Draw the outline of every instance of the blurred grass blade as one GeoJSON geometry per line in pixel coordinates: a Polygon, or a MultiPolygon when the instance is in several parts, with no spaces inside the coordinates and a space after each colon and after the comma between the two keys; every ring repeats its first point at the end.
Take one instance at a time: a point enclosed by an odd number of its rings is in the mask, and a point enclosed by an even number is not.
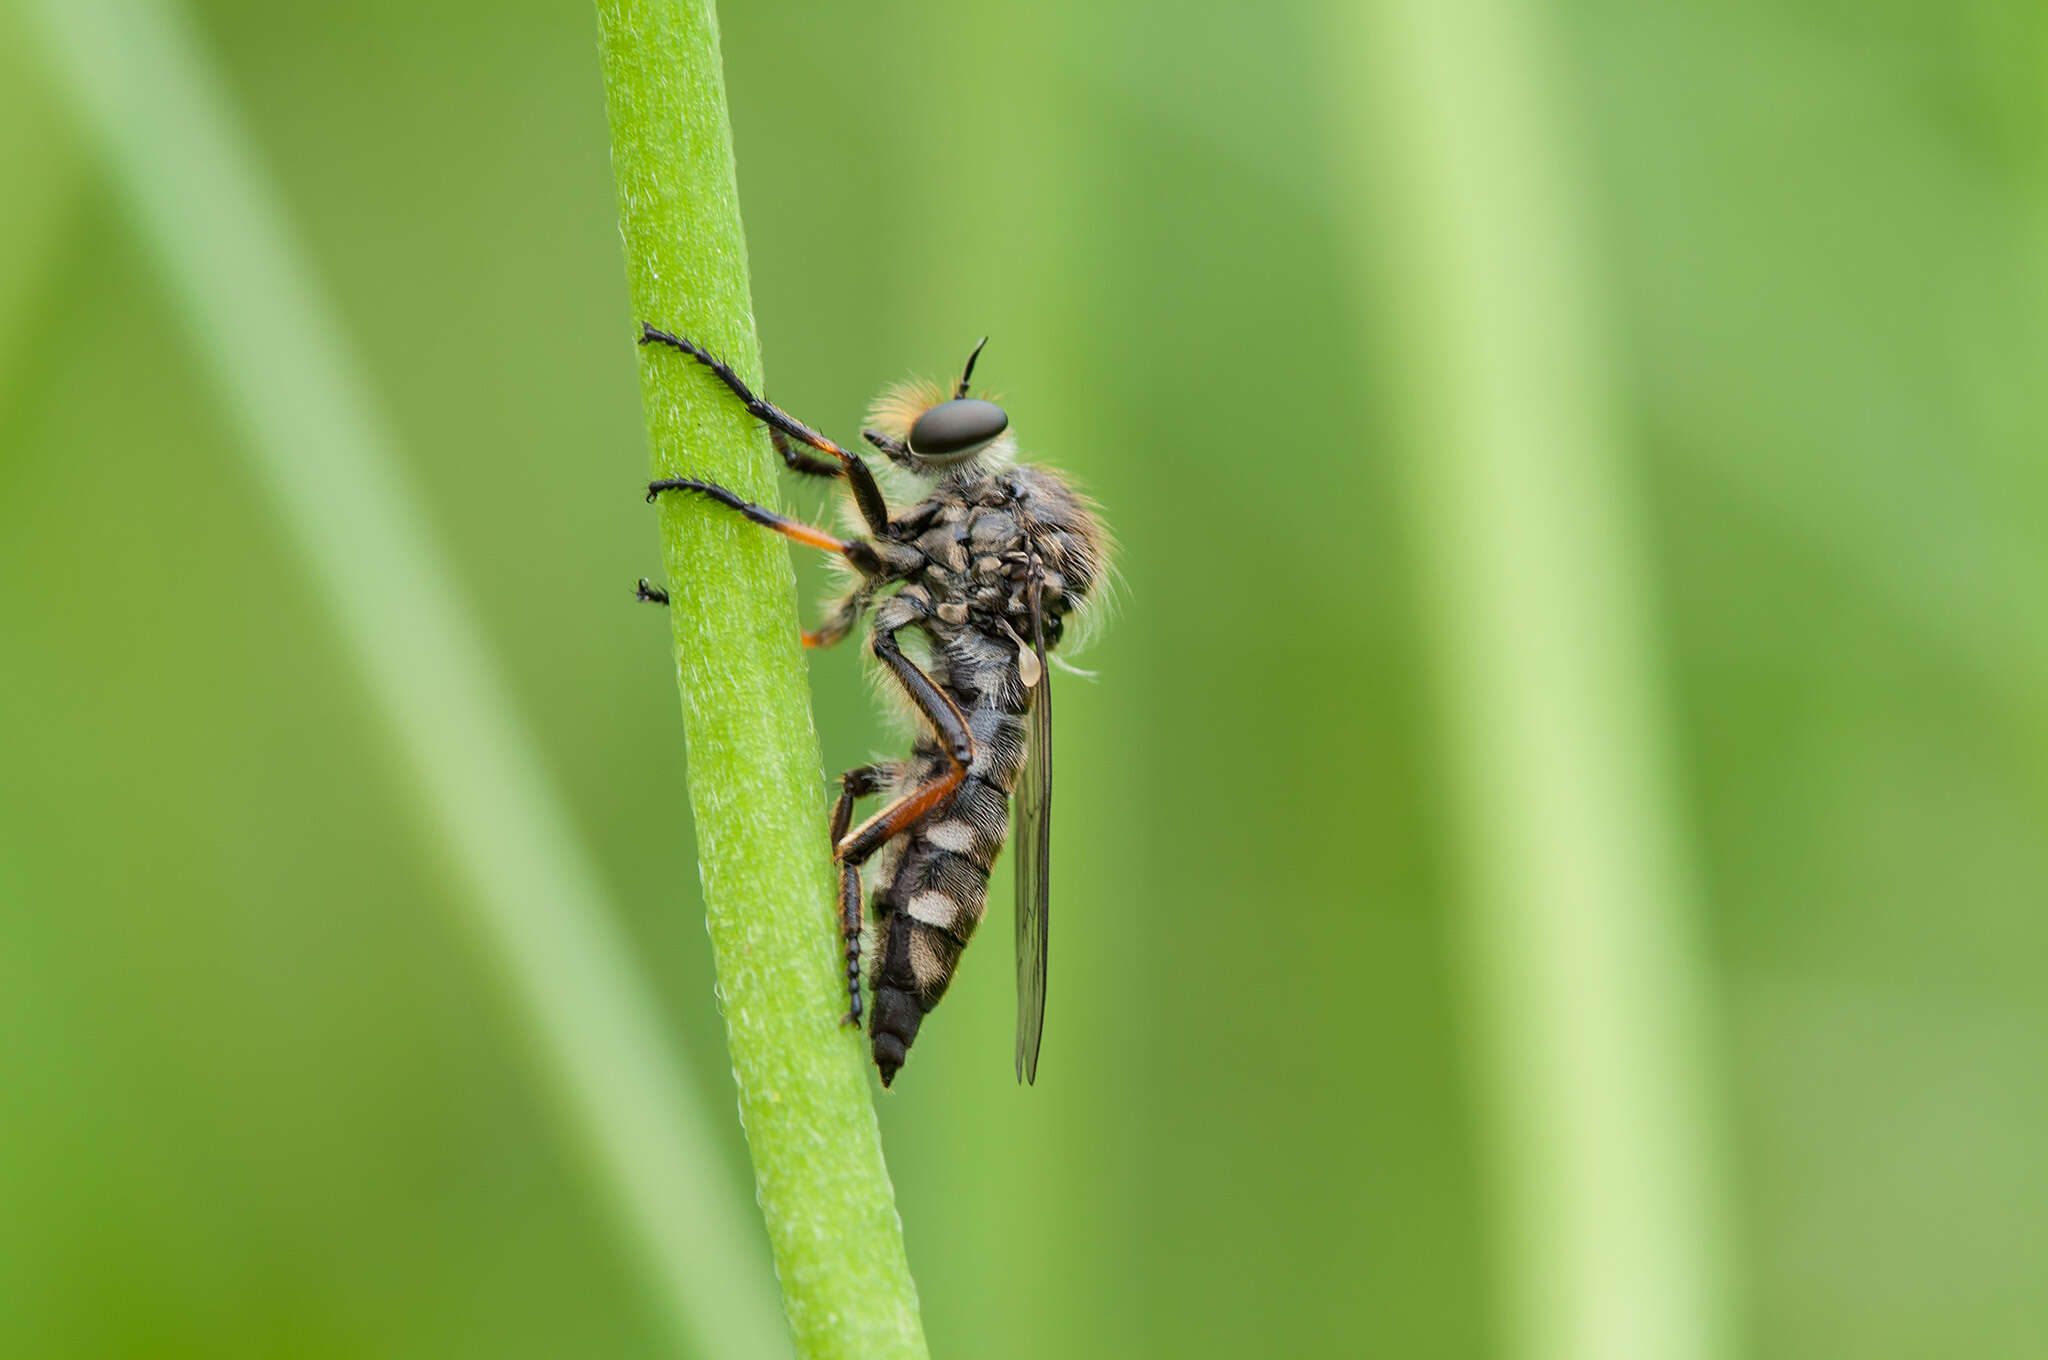
{"type": "Polygon", "coordinates": [[[1667,760],[1633,491],[1610,421],[1592,272],[1537,15],[1521,0],[1383,0],[1365,7],[1339,45],[1340,117],[1375,172],[1357,217],[1377,300],[1375,345],[1391,366],[1417,578],[1436,680],[1457,848],[1468,873],[1460,942],[1473,1018],[1482,1137],[1493,1185],[1507,1353],[1536,1360],[1702,1360],[1725,1352],[1729,1324],[1717,1148],[1722,1121],[1687,864],[1667,760]]]}
{"type": "Polygon", "coordinates": [[[68,243],[85,185],[82,149],[66,124],[63,109],[39,60],[37,47],[17,8],[0,6],[0,166],[6,167],[7,210],[0,217],[0,398],[18,378],[14,361],[34,339],[27,328],[36,311],[33,296],[52,270],[51,262],[68,243]]]}
{"type": "MultiPolygon", "coordinates": [[[[177,10],[148,0],[41,0],[29,10],[41,18],[57,67],[244,438],[243,444],[410,760],[433,831],[465,880],[477,930],[509,981],[561,1110],[685,1348],[720,1357],[786,1353],[786,1339],[746,1205],[722,1174],[707,1121],[615,926],[602,887],[496,672],[425,516],[406,484],[393,442],[222,86],[177,10]]],[[[143,363],[160,339],[79,325],[74,336],[101,349],[110,383],[127,364],[143,363]]]]}

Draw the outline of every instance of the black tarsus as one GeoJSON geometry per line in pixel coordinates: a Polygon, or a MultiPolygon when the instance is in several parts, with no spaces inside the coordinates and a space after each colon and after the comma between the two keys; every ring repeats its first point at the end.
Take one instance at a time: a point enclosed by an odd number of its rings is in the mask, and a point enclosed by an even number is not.
{"type": "Polygon", "coordinates": [[[670,603],[670,596],[666,590],[653,586],[646,577],[639,578],[636,589],[636,600],[660,604],[665,606],[670,603]]]}
{"type": "Polygon", "coordinates": [[[972,372],[979,355],[990,337],[984,336],[976,345],[966,361],[955,391],[955,400],[965,397],[968,391],[972,372]]]}
{"type": "Polygon", "coordinates": [[[795,439],[832,457],[838,466],[800,454],[783,440],[774,441],[787,466],[805,475],[845,477],[849,482],[858,508],[872,532],[880,534],[890,519],[885,501],[870,469],[857,456],[754,393],[732,368],[689,339],[666,332],[642,322],[640,344],[659,343],[681,351],[705,366],[743,403],[748,411],[770,428],[772,441],[777,434],[795,439]]]}
{"type": "MultiPolygon", "coordinates": [[[[860,940],[862,928],[862,900],[859,864],[841,861],[840,926],[845,954],[849,1009],[840,1023],[858,1026],[862,1016],[862,998],[860,972],[860,940]]],[[[850,827],[852,810],[857,799],[875,793],[882,787],[887,771],[883,765],[871,764],[850,769],[840,776],[841,789],[833,810],[830,827],[831,842],[835,848],[850,827]]]]}

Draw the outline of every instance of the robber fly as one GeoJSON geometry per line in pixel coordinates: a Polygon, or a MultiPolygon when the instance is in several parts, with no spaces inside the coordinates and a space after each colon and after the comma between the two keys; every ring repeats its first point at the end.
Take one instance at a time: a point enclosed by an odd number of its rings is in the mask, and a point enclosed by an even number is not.
{"type": "MultiPolygon", "coordinates": [[[[641,343],[669,346],[703,364],[764,425],[787,467],[806,476],[844,479],[867,536],[844,539],[748,502],[723,487],[689,477],[650,482],[648,501],[666,492],[693,492],[783,536],[842,557],[856,578],[817,631],[802,635],[806,648],[836,644],[869,613],[871,656],[922,720],[908,760],[859,766],[843,774],[830,825],[849,993],[848,1024],[861,1022],[862,868],[874,863],[871,1045],[882,1084],[891,1084],[926,1015],[939,1003],[984,912],[988,878],[1005,839],[1011,801],[1015,797],[1017,1023],[1015,1061],[1019,1081],[1035,1081],[1045,1004],[1049,894],[1052,706],[1047,658],[1106,570],[1106,539],[1089,502],[1047,469],[1019,463],[1005,411],[968,393],[979,344],[951,391],[924,383],[896,386],[875,403],[864,438],[892,462],[931,484],[926,498],[892,516],[872,471],[862,459],[754,394],[730,367],[688,339],[643,325],[641,343]],[[885,805],[856,827],[851,823],[856,800],[880,794],[885,805]],[[902,634],[922,635],[928,658],[921,666],[898,643],[902,634]]],[[[666,594],[642,582],[641,597],[666,602],[666,594]]]]}

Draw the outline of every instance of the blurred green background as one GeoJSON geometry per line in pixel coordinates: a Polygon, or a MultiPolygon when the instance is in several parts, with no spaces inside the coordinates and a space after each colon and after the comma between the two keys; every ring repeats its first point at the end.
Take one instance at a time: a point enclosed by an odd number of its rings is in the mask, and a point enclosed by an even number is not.
{"type": "MultiPolygon", "coordinates": [[[[1428,520],[1405,515],[1414,394],[1376,225],[1418,216],[1356,148],[1385,109],[1334,53],[1375,41],[1337,7],[732,4],[722,16],[744,214],[773,397],[843,438],[885,381],[951,370],[974,339],[1025,443],[1093,489],[1123,543],[1124,607],[1061,693],[1057,929],[1045,1064],[1035,1091],[1013,1085],[1008,915],[1002,901],[881,1118],[936,1355],[1533,1354],[1503,1296],[1516,1247],[1488,1166],[1514,1146],[1477,1057],[1489,1008],[1459,925],[1476,850],[1443,749],[1461,702],[1434,651],[1428,520]]],[[[1577,0],[1513,8],[1550,104],[1561,216],[1577,226],[1642,626],[1621,629],[1625,670],[1645,676],[1679,877],[1676,966],[1703,991],[1699,1061],[1666,1073],[1701,1119],[1729,1355],[2048,1355],[2048,846],[2047,557],[2048,17],[2030,5],[1627,5],[1577,0]]],[[[411,774],[271,502],[33,28],[10,8],[0,26],[0,1317],[6,1355],[652,1355],[672,1346],[611,1217],[561,1138],[510,995],[480,952],[411,774]]],[[[715,1175],[750,1196],[698,904],[667,631],[629,592],[657,564],[591,13],[577,4],[284,6],[205,0],[195,23],[404,452],[409,473],[723,1134],[715,1175]]],[[[812,660],[827,768],[858,764],[886,742],[850,648],[812,660]]],[[[726,1248],[768,1264],[760,1233],[726,1248]]]]}

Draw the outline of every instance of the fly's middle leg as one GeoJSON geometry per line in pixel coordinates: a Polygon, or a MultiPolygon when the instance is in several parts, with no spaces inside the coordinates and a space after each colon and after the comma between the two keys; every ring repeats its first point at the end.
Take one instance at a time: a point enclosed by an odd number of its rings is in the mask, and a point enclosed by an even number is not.
{"type": "MultiPolygon", "coordinates": [[[[807,649],[827,648],[841,641],[858,621],[861,612],[866,608],[871,592],[865,587],[856,590],[837,603],[824,623],[817,630],[805,630],[800,635],[802,646],[807,649]]],[[[671,604],[670,592],[653,584],[643,576],[636,584],[635,597],[638,601],[667,606],[671,604]]]]}

